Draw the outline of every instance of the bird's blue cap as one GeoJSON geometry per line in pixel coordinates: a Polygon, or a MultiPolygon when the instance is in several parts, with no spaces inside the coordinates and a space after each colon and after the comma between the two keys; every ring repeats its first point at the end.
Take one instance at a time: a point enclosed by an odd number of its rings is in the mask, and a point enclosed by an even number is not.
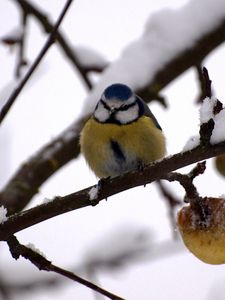
{"type": "Polygon", "coordinates": [[[117,83],[115,84],[113,84],[106,88],[103,94],[104,94],[105,98],[110,100],[111,99],[116,98],[122,101],[124,101],[130,98],[133,94],[132,90],[127,86],[123,84],[117,83]]]}

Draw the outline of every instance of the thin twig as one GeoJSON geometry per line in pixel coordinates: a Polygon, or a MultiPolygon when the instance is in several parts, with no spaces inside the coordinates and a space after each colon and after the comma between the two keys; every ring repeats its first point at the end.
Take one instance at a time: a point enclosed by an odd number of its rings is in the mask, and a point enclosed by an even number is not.
{"type": "Polygon", "coordinates": [[[206,224],[208,215],[208,206],[204,205],[204,198],[201,197],[198,192],[194,184],[193,183],[193,179],[197,176],[204,173],[205,169],[205,162],[200,162],[202,163],[198,163],[196,167],[188,174],[182,174],[175,172],[171,172],[167,174],[165,174],[164,179],[168,180],[169,182],[178,181],[182,186],[185,190],[186,193],[185,198],[186,202],[189,202],[191,207],[195,211],[196,215],[198,215],[202,225],[206,224]]]}
{"type": "MultiPolygon", "coordinates": [[[[55,38],[59,45],[62,49],[66,56],[70,61],[75,68],[76,74],[78,70],[79,75],[80,73],[81,79],[85,84],[88,89],[92,89],[92,84],[88,76],[87,72],[91,71],[90,70],[86,70],[80,63],[76,55],[76,51],[69,43],[63,34],[59,31],[58,31],[55,38]]],[[[46,14],[39,9],[33,4],[30,1],[28,2],[24,0],[12,0],[15,2],[28,14],[29,14],[33,16],[38,20],[45,31],[47,33],[51,32],[52,28],[53,30],[53,25],[48,18],[46,14]]]]}
{"type": "Polygon", "coordinates": [[[179,204],[180,206],[182,202],[176,198],[174,194],[166,188],[166,187],[162,182],[161,180],[157,181],[156,180],[157,185],[159,188],[159,190],[164,197],[166,201],[167,207],[168,205],[169,214],[169,218],[171,225],[172,233],[175,240],[177,237],[177,231],[174,230],[174,228],[176,228],[175,209],[179,204]]]}
{"type": "Polygon", "coordinates": [[[175,206],[176,208],[176,206],[181,204],[181,201],[176,198],[162,183],[161,181],[157,181],[157,184],[160,189],[160,190],[162,194],[166,199],[169,205],[173,210],[175,206]]]}
{"type": "Polygon", "coordinates": [[[197,165],[187,174],[190,179],[191,177],[191,180],[193,180],[198,176],[204,173],[206,169],[206,161],[201,161],[203,162],[197,163],[197,165]]]}
{"type": "Polygon", "coordinates": [[[28,247],[19,243],[19,242],[15,236],[11,236],[7,241],[10,251],[13,257],[13,258],[17,259],[21,256],[33,263],[39,270],[44,270],[49,272],[50,271],[61,275],[65,277],[83,285],[109,298],[109,299],[118,300],[123,300],[123,298],[119,297],[87,280],[82,278],[75,274],[71,272],[54,265],[48,260],[45,257],[28,247]]]}
{"type": "MultiPolygon", "coordinates": [[[[208,120],[209,121],[202,124],[201,125],[199,130],[200,138],[200,144],[203,146],[209,145],[210,143],[211,136],[215,125],[213,118],[211,118],[208,120]]],[[[208,71],[206,67],[203,67],[202,72],[202,85],[205,97],[207,97],[211,98],[212,94],[211,87],[211,83],[212,83],[209,77],[208,71]]]]}
{"type": "Polygon", "coordinates": [[[193,183],[193,182],[192,178],[185,174],[183,174],[175,172],[171,172],[169,173],[164,175],[163,178],[164,179],[168,180],[170,182],[177,181],[182,185],[185,190],[186,194],[185,199],[189,200],[187,201],[194,199],[199,198],[199,195],[197,190],[193,183]]]}
{"type": "Polygon", "coordinates": [[[199,88],[200,89],[199,94],[196,99],[196,102],[197,104],[202,103],[205,98],[206,98],[205,91],[204,77],[203,74],[202,63],[200,63],[195,65],[195,70],[196,70],[199,88]]]}
{"type": "Polygon", "coordinates": [[[43,48],[42,49],[39,54],[19,85],[13,92],[0,112],[0,125],[20,93],[27,82],[37,67],[52,44],[54,43],[56,34],[59,27],[63,19],[73,0],[68,0],[57,21],[43,48]]]}
{"type": "MultiPolygon", "coordinates": [[[[134,187],[144,185],[160,179],[164,179],[168,173],[196,162],[203,160],[225,153],[225,141],[212,146],[204,147],[199,146],[192,150],[174,155],[144,167],[143,170],[136,170],[126,173],[114,178],[105,179],[104,183],[101,187],[95,201],[96,203],[118,193],[134,187]]],[[[9,217],[4,223],[0,224],[0,240],[5,240],[11,235],[19,231],[58,215],[77,209],[93,205],[93,201],[91,201],[89,193],[92,188],[97,186],[93,186],[63,197],[57,197],[48,203],[40,205],[9,217]]]]}
{"type": "Polygon", "coordinates": [[[116,295],[86,280],[69,271],[63,269],[51,264],[51,266],[48,271],[51,271],[57,273],[74,281],[86,286],[87,287],[111,299],[118,300],[124,300],[123,298],[116,295]]]}
{"type": "Polygon", "coordinates": [[[211,86],[212,82],[209,76],[208,71],[206,67],[203,67],[202,70],[202,75],[203,81],[202,81],[204,93],[205,97],[207,97],[211,98],[212,96],[212,90],[211,86]]]}
{"type": "Polygon", "coordinates": [[[196,71],[197,71],[199,87],[200,87],[200,92],[196,102],[198,103],[202,103],[205,98],[207,97],[211,98],[212,96],[211,81],[209,77],[208,71],[206,67],[202,67],[202,64],[197,64],[195,67],[196,71]]]}
{"type": "Polygon", "coordinates": [[[21,74],[21,70],[22,68],[26,63],[25,56],[24,58],[25,43],[26,31],[27,17],[27,13],[25,11],[21,11],[22,18],[21,23],[22,27],[21,25],[23,31],[21,35],[21,38],[18,44],[19,47],[18,60],[16,68],[16,77],[19,78],[20,78],[21,74]]]}

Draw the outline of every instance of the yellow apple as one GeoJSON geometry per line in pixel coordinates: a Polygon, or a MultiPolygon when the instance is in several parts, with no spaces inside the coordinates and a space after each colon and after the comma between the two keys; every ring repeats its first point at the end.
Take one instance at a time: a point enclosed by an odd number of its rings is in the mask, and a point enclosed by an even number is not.
{"type": "Polygon", "coordinates": [[[205,222],[201,222],[200,218],[193,208],[189,205],[181,209],[178,213],[177,221],[178,227],[182,237],[184,243],[189,250],[198,258],[202,261],[209,264],[225,264],[225,199],[221,198],[214,198],[208,197],[204,199],[204,205],[207,209],[207,213],[205,222]]]}

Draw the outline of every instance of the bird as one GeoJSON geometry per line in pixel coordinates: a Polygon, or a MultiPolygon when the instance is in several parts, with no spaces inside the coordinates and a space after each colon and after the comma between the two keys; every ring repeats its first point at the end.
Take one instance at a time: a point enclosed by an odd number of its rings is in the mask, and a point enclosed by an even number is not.
{"type": "Polygon", "coordinates": [[[118,176],[125,172],[140,168],[148,164],[164,157],[166,152],[166,144],[165,137],[157,120],[146,103],[126,85],[121,83],[114,83],[106,88],[103,92],[99,100],[91,117],[88,119],[80,133],[80,144],[81,150],[87,163],[97,177],[101,179],[118,176]]]}

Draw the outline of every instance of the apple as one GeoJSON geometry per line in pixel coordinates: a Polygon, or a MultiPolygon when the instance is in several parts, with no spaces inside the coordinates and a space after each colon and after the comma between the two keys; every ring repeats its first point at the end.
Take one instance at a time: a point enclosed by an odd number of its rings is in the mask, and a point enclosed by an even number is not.
{"type": "Polygon", "coordinates": [[[183,241],[186,246],[197,258],[206,263],[211,264],[225,264],[225,199],[221,198],[204,197],[202,206],[206,213],[205,218],[206,219],[202,220],[196,210],[189,204],[188,206],[184,207],[178,212],[177,221],[178,227],[182,237],[183,241]]]}

